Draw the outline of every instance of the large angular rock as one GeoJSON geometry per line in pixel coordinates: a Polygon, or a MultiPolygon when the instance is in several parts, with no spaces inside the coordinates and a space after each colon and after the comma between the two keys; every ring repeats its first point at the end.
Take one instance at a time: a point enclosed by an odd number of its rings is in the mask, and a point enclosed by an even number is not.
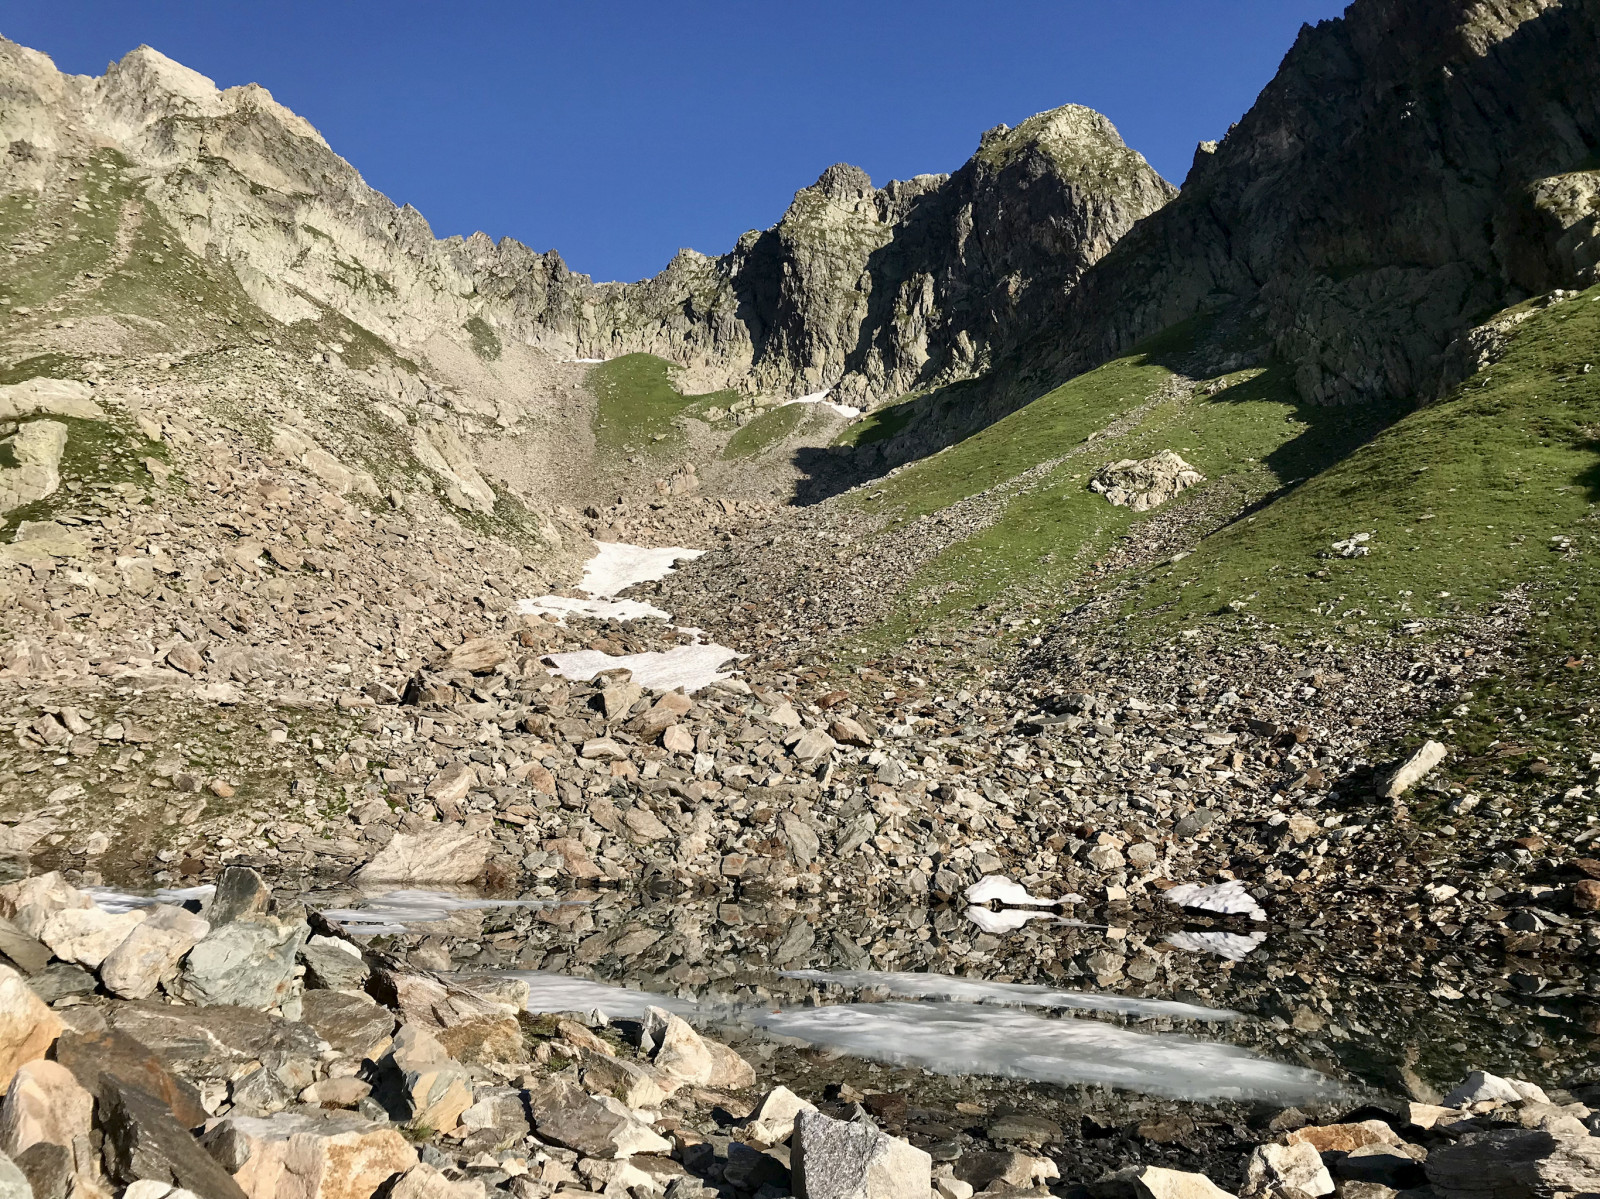
{"type": "Polygon", "coordinates": [[[67,884],[58,872],[53,871],[0,886],[0,915],[13,921],[25,935],[37,938],[50,914],[68,908],[89,909],[95,906],[90,897],[67,884]]]}
{"type": "Polygon", "coordinates": [[[676,1089],[676,1083],[663,1081],[653,1069],[586,1047],[580,1048],[583,1085],[592,1093],[612,1094],[631,1109],[656,1108],[676,1089]]]}
{"type": "Polygon", "coordinates": [[[137,909],[115,914],[96,908],[64,908],[49,916],[43,923],[39,936],[57,958],[96,969],[147,916],[146,909],[137,909]]]}
{"type": "Polygon", "coordinates": [[[794,1194],[800,1199],[929,1199],[932,1164],[931,1155],[881,1131],[869,1121],[841,1122],[816,1111],[798,1112],[791,1144],[794,1194]]]}
{"type": "Polygon", "coordinates": [[[94,1102],[92,1094],[80,1084],[70,1070],[54,1061],[38,1060],[22,1065],[13,1077],[0,1104],[0,1150],[15,1157],[35,1144],[44,1142],[71,1148],[74,1137],[90,1133],[94,1102]]]}
{"type": "Polygon", "coordinates": [[[389,883],[421,883],[454,884],[474,882],[483,876],[492,842],[454,825],[440,825],[438,830],[416,834],[396,833],[377,855],[358,872],[356,879],[361,884],[389,883]]]}
{"type": "Polygon", "coordinates": [[[1544,1131],[1507,1128],[1467,1133],[1454,1143],[1432,1150],[1424,1167],[1430,1184],[1446,1199],[1530,1199],[1555,1193],[1600,1193],[1600,1137],[1558,1137],[1544,1131]]]}
{"type": "Polygon", "coordinates": [[[64,1031],[56,1045],[56,1060],[71,1071],[81,1086],[97,1094],[102,1075],[116,1079],[155,1097],[172,1111],[181,1126],[189,1128],[197,1127],[207,1119],[208,1114],[194,1085],[170,1073],[159,1054],[128,1035],[114,1029],[95,1032],[64,1031]]]}
{"type": "Polygon", "coordinates": [[[366,1199],[392,1179],[418,1165],[417,1153],[398,1131],[352,1114],[301,1110],[280,1112],[268,1117],[227,1117],[204,1135],[201,1141],[250,1199],[366,1199]]]}
{"type": "Polygon", "coordinates": [[[310,1026],[252,1008],[225,1005],[209,1006],[170,1005],[149,1000],[116,1005],[111,1013],[116,1028],[156,1051],[164,1065],[189,1077],[234,1079],[256,1062],[267,1066],[293,1093],[308,1085],[327,1046],[310,1026]]]}
{"type": "Polygon", "coordinates": [[[215,929],[189,952],[178,983],[180,996],[193,1004],[226,1004],[265,1009],[277,1006],[292,995],[297,954],[310,932],[305,921],[289,921],[254,913],[231,921],[215,929]]]}
{"type": "Polygon", "coordinates": [[[48,965],[51,957],[48,947],[34,937],[28,935],[7,918],[0,916],[0,964],[7,960],[27,975],[35,975],[48,965]]]}
{"type": "Polygon", "coordinates": [[[207,921],[184,909],[169,905],[156,905],[146,909],[147,917],[100,963],[100,978],[107,990],[125,999],[143,999],[152,994],[163,977],[176,966],[179,960],[208,934],[210,927],[207,921]]]}
{"type": "Polygon", "coordinates": [[[339,1052],[356,1059],[377,1059],[389,1046],[396,1024],[393,1013],[366,995],[324,990],[312,990],[302,996],[301,1020],[339,1052]]]}
{"type": "Polygon", "coordinates": [[[1245,1194],[1262,1195],[1276,1188],[1292,1188],[1314,1197],[1333,1193],[1334,1184],[1316,1148],[1310,1144],[1301,1142],[1287,1145],[1265,1144],[1256,1147],[1248,1163],[1245,1194]]]}
{"type": "Polygon", "coordinates": [[[174,1117],[173,1113],[161,1100],[107,1075],[102,1078],[96,1097],[98,1123],[104,1134],[103,1156],[106,1175],[124,1186],[144,1178],[185,1188],[209,1199],[244,1199],[244,1193],[229,1175],[174,1117]]]}
{"type": "Polygon", "coordinates": [[[1346,1153],[1370,1145],[1383,1145],[1392,1146],[1402,1144],[1401,1139],[1389,1125],[1379,1120],[1369,1120],[1357,1123],[1310,1126],[1290,1132],[1285,1138],[1288,1144],[1305,1143],[1312,1145],[1319,1153],[1342,1152],[1346,1153]]]}
{"type": "Polygon", "coordinates": [[[1490,1100],[1513,1104],[1525,1102],[1548,1103],[1547,1097],[1541,1088],[1531,1083],[1502,1077],[1479,1070],[1471,1073],[1455,1088],[1445,1096],[1442,1102],[1444,1107],[1457,1108],[1490,1100]]]}
{"type": "Polygon", "coordinates": [[[994,1190],[1009,1191],[1038,1189],[1047,1182],[1059,1178],[1059,1170],[1051,1159],[1022,1153],[1014,1149],[963,1154],[955,1164],[955,1177],[978,1191],[994,1190]]]}
{"type": "Polygon", "coordinates": [[[81,1196],[98,1196],[103,1193],[87,1179],[75,1187],[76,1160],[72,1150],[51,1142],[39,1142],[15,1157],[14,1164],[26,1177],[32,1188],[32,1199],[77,1199],[81,1196]]]}
{"type": "Polygon", "coordinates": [[[370,991],[389,1007],[398,1011],[404,1023],[427,1029],[441,1042],[450,1057],[467,1062],[516,1062],[527,1060],[517,1015],[522,1006],[423,975],[384,970],[375,973],[370,982],[370,991]]]}
{"type": "Polygon", "coordinates": [[[754,1069],[729,1047],[703,1038],[683,1019],[660,1008],[652,1007],[647,1010],[643,1034],[656,1046],[653,1064],[658,1073],[668,1079],[681,1083],[741,1090],[755,1083],[754,1069]]]}
{"type": "Polygon", "coordinates": [[[21,975],[8,967],[0,966],[0,1087],[8,1087],[19,1067],[42,1057],[64,1028],[61,1020],[32,990],[21,975]]]}
{"type": "Polygon", "coordinates": [[[307,987],[313,989],[344,990],[358,991],[363,988],[370,974],[370,970],[357,947],[350,942],[334,937],[315,935],[310,937],[300,952],[300,960],[306,968],[305,981],[307,987]]]}
{"type": "Polygon", "coordinates": [[[1102,467],[1090,480],[1089,489],[1103,495],[1113,506],[1125,506],[1136,512],[1145,512],[1163,504],[1185,490],[1205,481],[1205,477],[1173,451],[1165,450],[1145,460],[1122,459],[1102,467]]]}
{"type": "Polygon", "coordinates": [[[788,1140],[793,1132],[796,1119],[801,1112],[817,1110],[814,1105],[800,1097],[784,1086],[776,1086],[763,1097],[745,1127],[746,1138],[768,1146],[776,1145],[788,1140]]]}
{"type": "Polygon", "coordinates": [[[1402,796],[1413,786],[1419,782],[1447,756],[1447,749],[1443,744],[1430,739],[1395,770],[1383,791],[1387,798],[1396,799],[1402,796]]]}
{"type": "Polygon", "coordinates": [[[1128,1167],[1096,1182],[1088,1188],[1092,1199],[1236,1199],[1233,1195],[1219,1187],[1203,1174],[1173,1170],[1154,1166],[1128,1167]]]}
{"type": "Polygon", "coordinates": [[[375,1083],[374,1096],[389,1112],[394,1119],[448,1133],[457,1126],[461,1114],[473,1101],[470,1079],[462,1065],[451,1059],[445,1049],[428,1030],[414,1025],[403,1025],[395,1035],[391,1046],[372,1072],[375,1083]]]}
{"type": "Polygon", "coordinates": [[[628,1157],[637,1153],[664,1154],[671,1152],[671,1145],[620,1101],[611,1096],[591,1096],[571,1079],[558,1076],[549,1079],[529,1093],[529,1105],[540,1137],[589,1156],[608,1160],[628,1157]]]}
{"type": "Polygon", "coordinates": [[[249,867],[229,866],[219,872],[214,891],[205,910],[205,916],[212,927],[220,927],[241,918],[268,914],[271,900],[271,890],[259,873],[249,867]]]}
{"type": "Polygon", "coordinates": [[[419,1163],[397,1182],[387,1194],[386,1199],[485,1199],[486,1192],[482,1181],[474,1178],[451,1180],[434,1167],[426,1163],[419,1163]]]}

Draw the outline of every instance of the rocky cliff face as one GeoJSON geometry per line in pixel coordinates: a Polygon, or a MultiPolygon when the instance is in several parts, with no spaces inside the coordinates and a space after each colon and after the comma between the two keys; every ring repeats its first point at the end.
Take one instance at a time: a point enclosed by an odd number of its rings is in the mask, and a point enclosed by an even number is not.
{"type": "Polygon", "coordinates": [[[1531,293],[1595,280],[1600,158],[1600,4],[1585,0],[1355,0],[1343,18],[1304,28],[1271,84],[1220,144],[1201,146],[1180,198],[1135,228],[1085,279],[1064,305],[1065,338],[1052,333],[1045,355],[1070,372],[1092,364],[1198,312],[1230,308],[1260,333],[1263,348],[1294,364],[1300,393],[1324,404],[1433,393],[1449,343],[1488,314],[1531,293]]]}
{"type": "Polygon", "coordinates": [[[1133,223],[1175,194],[1097,113],[1069,106],[987,134],[976,156],[953,176],[925,176],[879,189],[858,169],[837,165],[801,193],[776,227],[747,235],[718,259],[684,250],[654,279],[632,284],[597,284],[568,270],[557,253],[539,254],[510,239],[434,238],[422,215],[377,193],[305,122],[255,85],[225,90],[147,47],[135,50],[97,79],[61,75],[44,55],[5,41],[0,44],[0,140],[9,146],[5,175],[12,188],[38,183],[57,155],[96,142],[114,145],[148,175],[147,193],[196,255],[228,264],[258,305],[281,320],[310,319],[325,305],[404,349],[443,331],[457,340],[475,317],[507,338],[563,356],[600,357],[643,351],[704,368],[713,379],[783,394],[822,390],[868,400],[977,372],[1016,342],[1133,223]]]}

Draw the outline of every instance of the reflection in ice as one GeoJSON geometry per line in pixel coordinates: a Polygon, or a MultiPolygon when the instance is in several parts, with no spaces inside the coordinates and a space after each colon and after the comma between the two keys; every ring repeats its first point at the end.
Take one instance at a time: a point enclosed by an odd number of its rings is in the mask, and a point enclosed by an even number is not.
{"type": "Polygon", "coordinates": [[[922,1002],[847,1003],[796,1008],[699,1002],[543,972],[520,972],[513,976],[528,982],[530,1012],[599,1011],[610,1017],[637,1018],[656,1005],[703,1023],[744,1024],[774,1035],[887,1063],[919,1066],[943,1074],[986,1074],[1041,1082],[1105,1084],[1161,1096],[1192,1099],[1259,1098],[1294,1104],[1333,1097],[1340,1084],[1317,1072],[1272,1061],[1235,1046],[1180,1036],[1144,1033],[1094,1019],[1052,1018],[1013,1009],[1018,1006],[1087,1008],[1119,1013],[1220,1021],[1233,1018],[1236,1013],[1192,1005],[917,974],[799,971],[785,977],[878,988],[927,1000],[922,1002]]]}
{"type": "Polygon", "coordinates": [[[851,970],[837,971],[805,970],[782,973],[786,977],[850,988],[874,988],[898,997],[949,1000],[1020,1007],[1065,1008],[1107,1012],[1137,1017],[1164,1017],[1189,1020],[1226,1021],[1238,1018],[1237,1012],[1178,1002],[1056,989],[1040,985],[996,982],[928,973],[851,970]]]}
{"type": "Polygon", "coordinates": [[[1047,1018],[1025,1012],[961,1003],[891,1003],[833,1005],[776,1012],[746,1013],[746,1019],[766,1031],[887,1063],[917,1066],[943,1074],[983,1074],[1061,1084],[1084,1083],[1117,1086],[1153,1095],[1198,1100],[1269,1099],[1286,1104],[1332,1098],[1342,1089],[1337,1082],[1314,1071],[1265,1059],[1236,1046],[1177,1036],[1142,1033],[1093,1019],[1047,1018]]]}
{"type": "Polygon", "coordinates": [[[1163,893],[1164,900],[1179,906],[1227,914],[1248,915],[1252,920],[1266,921],[1266,913],[1248,892],[1244,881],[1234,880],[1207,886],[1192,883],[1172,887],[1163,893]]]}
{"type": "Polygon", "coordinates": [[[505,907],[538,907],[555,906],[556,900],[527,899],[501,900],[485,898],[469,892],[456,893],[436,890],[403,889],[364,896],[359,907],[324,909],[320,915],[344,932],[357,936],[394,935],[404,934],[414,926],[446,919],[451,913],[505,907]]]}
{"type": "Polygon", "coordinates": [[[1187,931],[1170,934],[1165,941],[1176,948],[1189,951],[1211,953],[1231,961],[1242,961],[1266,940],[1267,934],[1263,931],[1257,931],[1247,935],[1220,931],[1187,931]]]}
{"type": "Polygon", "coordinates": [[[994,911],[986,907],[970,906],[964,912],[965,918],[987,933],[998,934],[1014,932],[1033,920],[1044,920],[1051,924],[1075,927],[1090,927],[1082,922],[1063,919],[1045,911],[1011,908],[994,911]]]}

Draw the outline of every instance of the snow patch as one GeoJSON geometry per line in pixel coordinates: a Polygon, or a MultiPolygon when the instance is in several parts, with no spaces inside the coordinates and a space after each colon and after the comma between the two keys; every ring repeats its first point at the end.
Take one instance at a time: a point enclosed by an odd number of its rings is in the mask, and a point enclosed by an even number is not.
{"type": "Polygon", "coordinates": [[[786,406],[794,404],[819,404],[834,411],[848,420],[853,420],[862,415],[862,409],[829,401],[825,398],[831,393],[832,388],[827,388],[822,391],[784,401],[781,406],[786,406]]]}
{"type": "Polygon", "coordinates": [[[700,557],[706,551],[680,547],[649,548],[621,543],[604,543],[595,541],[596,553],[587,563],[578,588],[595,597],[610,598],[636,583],[661,580],[673,570],[676,562],[700,557]]]}
{"type": "Polygon", "coordinates": [[[1172,887],[1163,893],[1163,898],[1174,905],[1225,914],[1247,915],[1254,920],[1263,921],[1267,919],[1265,912],[1249,894],[1243,881],[1234,880],[1207,886],[1191,883],[1172,887]]]}
{"type": "Polygon", "coordinates": [[[1022,907],[1032,906],[1053,907],[1060,901],[1051,898],[1034,896],[1019,883],[998,875],[986,875],[966,890],[965,897],[969,904],[982,905],[998,899],[1003,905],[1022,907]]]}
{"type": "Polygon", "coordinates": [[[719,671],[725,663],[743,657],[737,651],[713,643],[678,646],[670,650],[614,656],[590,649],[546,656],[555,674],[586,683],[602,671],[623,668],[632,671],[633,681],[650,690],[669,691],[681,687],[688,693],[732,677],[719,671]]]}
{"type": "Polygon", "coordinates": [[[649,618],[670,619],[670,613],[644,602],[633,600],[586,599],[552,595],[517,601],[518,614],[553,614],[562,617],[573,614],[603,620],[629,621],[649,618]]]}

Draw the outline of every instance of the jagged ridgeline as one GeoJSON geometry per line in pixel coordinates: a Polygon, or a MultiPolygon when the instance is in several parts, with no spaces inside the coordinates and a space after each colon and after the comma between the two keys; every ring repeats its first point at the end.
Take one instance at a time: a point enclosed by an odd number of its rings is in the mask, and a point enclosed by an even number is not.
{"type": "Polygon", "coordinates": [[[0,57],[8,97],[3,119],[9,190],[36,186],[62,156],[89,142],[109,143],[141,168],[143,192],[197,255],[229,266],[254,303],[280,322],[313,319],[327,307],[400,348],[415,348],[439,331],[469,333],[473,348],[491,358],[507,340],[571,358],[609,358],[639,351],[708,370],[718,382],[788,394],[836,388],[836,397],[871,400],[977,373],[1040,322],[1067,289],[1135,223],[1175,194],[1100,114],[1072,105],[987,133],[977,154],[954,175],[926,175],[878,189],[858,168],[837,165],[800,193],[776,226],[748,234],[720,258],[683,250],[658,277],[634,284],[598,284],[568,270],[559,256],[481,234],[435,241],[422,215],[375,193],[311,126],[254,85],[226,90],[144,46],[96,79],[63,75],[41,54],[4,42],[0,57]]]}

